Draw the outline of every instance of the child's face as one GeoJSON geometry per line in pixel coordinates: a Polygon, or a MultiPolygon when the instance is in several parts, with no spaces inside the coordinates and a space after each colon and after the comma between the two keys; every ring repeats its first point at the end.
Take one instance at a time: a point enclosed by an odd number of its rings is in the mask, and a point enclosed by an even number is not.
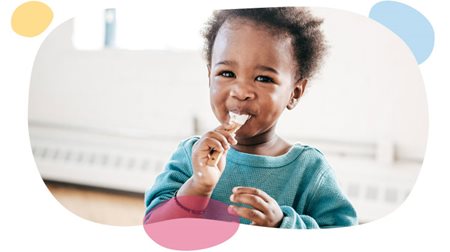
{"type": "Polygon", "coordinates": [[[306,80],[295,80],[296,63],[293,58],[290,38],[283,36],[275,36],[263,26],[247,21],[235,19],[226,21],[219,30],[213,47],[209,72],[210,94],[211,105],[215,115],[222,124],[229,120],[228,112],[234,112],[240,114],[247,114],[252,116],[237,133],[237,138],[250,138],[266,132],[274,128],[278,119],[286,107],[292,109],[303,92],[306,80]]]}

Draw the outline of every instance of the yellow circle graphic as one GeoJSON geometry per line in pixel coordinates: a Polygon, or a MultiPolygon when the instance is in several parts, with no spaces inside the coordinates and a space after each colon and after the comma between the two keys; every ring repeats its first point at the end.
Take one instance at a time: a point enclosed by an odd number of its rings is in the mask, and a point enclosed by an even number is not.
{"type": "Polygon", "coordinates": [[[33,37],[41,33],[48,27],[51,22],[53,17],[53,13],[51,9],[45,4],[40,2],[34,1],[30,1],[32,2],[27,2],[17,7],[12,16],[11,23],[12,28],[17,34],[28,37],[33,37]]]}

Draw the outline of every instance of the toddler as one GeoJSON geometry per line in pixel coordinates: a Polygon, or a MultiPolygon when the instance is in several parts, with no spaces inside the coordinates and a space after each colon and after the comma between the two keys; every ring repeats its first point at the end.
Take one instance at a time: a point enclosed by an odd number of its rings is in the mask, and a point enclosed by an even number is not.
{"type": "Polygon", "coordinates": [[[230,205],[228,210],[231,214],[239,216],[241,223],[270,227],[298,229],[340,227],[357,224],[356,212],[347,198],[339,188],[332,170],[322,153],[316,149],[302,144],[290,144],[275,133],[277,122],[284,109],[291,110],[295,108],[303,94],[310,78],[314,75],[326,50],[324,39],[320,27],[322,20],[316,18],[305,8],[286,7],[282,8],[265,8],[222,10],[214,12],[204,32],[206,57],[209,77],[210,104],[220,126],[200,136],[195,136],[182,141],[151,188],[146,192],[145,201],[148,213],[162,202],[173,199],[178,203],[167,208],[164,212],[183,211],[200,214],[207,205],[210,198],[230,205]],[[236,132],[231,130],[230,113],[246,116],[247,120],[236,132]],[[189,196],[197,196],[206,200],[179,200],[189,196]],[[211,157],[219,157],[218,162],[211,166],[211,157]]]}

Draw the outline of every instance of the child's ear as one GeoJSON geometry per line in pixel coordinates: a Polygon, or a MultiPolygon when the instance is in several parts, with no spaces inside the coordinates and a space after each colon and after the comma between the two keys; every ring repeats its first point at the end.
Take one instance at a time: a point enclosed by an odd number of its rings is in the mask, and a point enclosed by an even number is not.
{"type": "Polygon", "coordinates": [[[306,87],[306,85],[308,81],[307,79],[299,79],[294,85],[294,89],[293,89],[291,94],[290,99],[287,105],[287,109],[291,110],[297,106],[299,100],[303,94],[306,87]]]}

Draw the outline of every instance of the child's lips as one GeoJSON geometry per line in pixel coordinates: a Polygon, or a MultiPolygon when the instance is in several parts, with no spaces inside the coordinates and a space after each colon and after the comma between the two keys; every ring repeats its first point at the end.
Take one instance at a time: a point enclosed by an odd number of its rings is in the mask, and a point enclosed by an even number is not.
{"type": "Polygon", "coordinates": [[[255,115],[252,112],[244,110],[236,109],[232,109],[228,111],[228,113],[230,112],[240,115],[249,115],[247,116],[252,117],[255,115]]]}
{"type": "MultiPolygon", "coordinates": [[[[248,123],[253,117],[253,115],[249,113],[241,112],[242,113],[231,111],[230,112],[240,115],[244,115],[248,117],[247,118],[244,122],[244,124],[248,124],[248,123]]],[[[231,119],[231,118],[229,115],[228,121],[232,120],[231,119]]]]}

